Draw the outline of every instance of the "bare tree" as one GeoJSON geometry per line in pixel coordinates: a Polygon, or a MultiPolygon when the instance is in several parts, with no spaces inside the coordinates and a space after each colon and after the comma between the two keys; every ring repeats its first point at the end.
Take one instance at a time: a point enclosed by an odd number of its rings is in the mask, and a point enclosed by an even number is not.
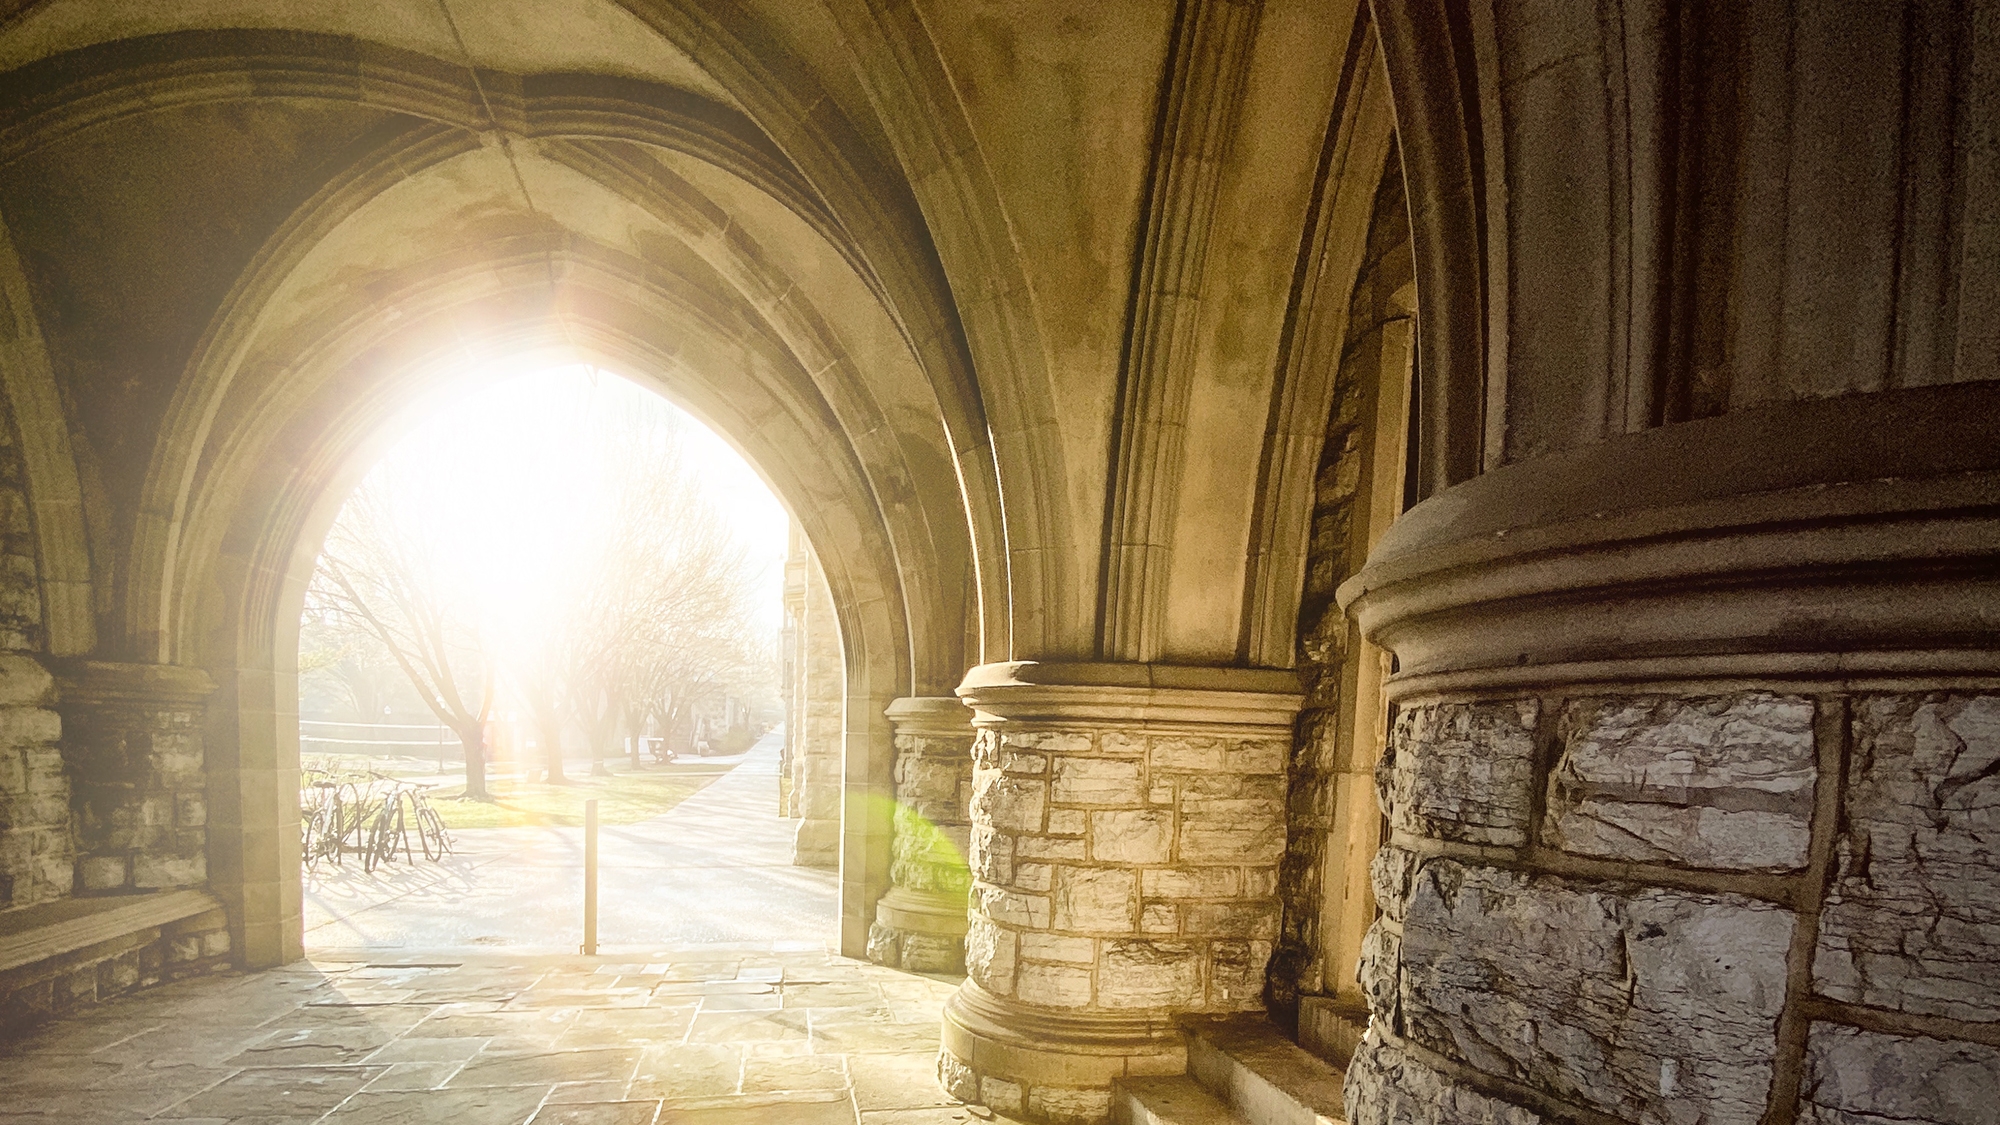
{"type": "Polygon", "coordinates": [[[379,471],[363,481],[336,521],[320,554],[309,597],[321,608],[363,629],[383,646],[438,719],[456,733],[464,749],[467,798],[487,800],[485,732],[495,699],[495,664],[483,650],[474,610],[452,595],[462,588],[439,573],[440,554],[430,540],[432,531],[418,515],[396,503],[397,475],[379,471]]]}
{"type": "Polygon", "coordinates": [[[574,608],[566,618],[571,710],[586,730],[596,773],[621,735],[637,742],[650,719],[672,732],[677,716],[697,697],[743,675],[754,663],[744,659],[746,642],[755,635],[751,565],[726,520],[705,493],[703,481],[686,456],[684,427],[665,419],[644,419],[622,412],[598,420],[597,447],[608,462],[610,490],[601,537],[580,582],[574,608]]]}
{"type": "Polygon", "coordinates": [[[701,698],[769,674],[768,661],[756,657],[755,573],[731,523],[708,496],[708,482],[688,450],[689,428],[670,407],[620,380],[586,394],[548,394],[525,419],[474,405],[454,420],[460,428],[483,425],[490,456],[392,454],[358,490],[330,533],[312,589],[316,607],[362,628],[385,648],[431,709],[467,743],[467,794],[484,795],[485,722],[495,706],[497,668],[536,727],[550,781],[563,781],[562,733],[570,723],[582,728],[597,773],[622,734],[639,738],[650,720],[670,730],[701,698]],[[416,499],[411,494],[443,490],[444,498],[416,499]]]}

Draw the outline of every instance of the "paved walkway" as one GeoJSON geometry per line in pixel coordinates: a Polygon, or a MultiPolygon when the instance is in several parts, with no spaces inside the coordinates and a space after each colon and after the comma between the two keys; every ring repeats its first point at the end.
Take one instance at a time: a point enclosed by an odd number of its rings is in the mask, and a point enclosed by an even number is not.
{"type": "Polygon", "coordinates": [[[581,837],[577,830],[465,830],[459,857],[444,867],[401,869],[394,884],[323,883],[309,894],[308,960],[280,970],[190,980],[119,998],[0,1047],[0,1125],[111,1125],[152,1120],[187,1125],[764,1125],[934,1125],[1006,1118],[953,1102],[934,1079],[941,1006],[954,984],[842,958],[827,951],[834,924],[834,875],[790,866],[790,822],[774,815],[777,743],[766,739],[727,774],[658,819],[603,831],[603,957],[577,956],[581,837]]]}
{"type": "Polygon", "coordinates": [[[934,1080],[940,1006],[951,984],[824,954],[692,946],[662,952],[658,961],[474,952],[320,955],[286,969],[181,982],[117,999],[0,1049],[0,1125],[108,1125],[155,1120],[187,1125],[522,1125],[937,1125],[995,1119],[989,1110],[954,1104],[934,1080]]]}
{"type": "MultiPolygon", "coordinates": [[[[777,776],[780,735],[773,732],[740,757],[708,759],[727,773],[657,818],[600,829],[600,949],[646,953],[651,945],[699,942],[780,943],[791,948],[821,949],[836,931],[837,883],[835,872],[795,867],[789,862],[795,821],[777,815],[777,776]]],[[[575,952],[581,939],[582,833],[578,828],[498,828],[454,830],[455,853],[439,863],[391,864],[365,875],[356,863],[309,873],[305,889],[307,950],[497,948],[526,951],[575,952]]]]}

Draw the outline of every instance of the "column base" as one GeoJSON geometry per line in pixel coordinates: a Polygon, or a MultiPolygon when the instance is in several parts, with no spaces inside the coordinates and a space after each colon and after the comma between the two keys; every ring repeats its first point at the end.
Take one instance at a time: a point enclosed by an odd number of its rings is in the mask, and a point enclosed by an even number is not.
{"type": "Polygon", "coordinates": [[[886,966],[914,972],[963,974],[965,966],[965,936],[969,927],[967,897],[893,887],[878,901],[876,919],[870,930],[868,949],[869,960],[886,966]]]}
{"type": "Polygon", "coordinates": [[[806,818],[800,821],[794,839],[793,864],[800,867],[837,868],[839,863],[840,825],[839,820],[806,818]]]}
{"type": "Polygon", "coordinates": [[[939,1079],[951,1095],[1024,1120],[1059,1125],[1100,1125],[1110,1119],[1111,1083],[1119,1078],[1185,1074],[1188,1061],[1184,1036],[1171,1017],[1063,1014],[1031,1008],[1004,1000],[967,980],[947,1002],[943,1011],[939,1079]]]}

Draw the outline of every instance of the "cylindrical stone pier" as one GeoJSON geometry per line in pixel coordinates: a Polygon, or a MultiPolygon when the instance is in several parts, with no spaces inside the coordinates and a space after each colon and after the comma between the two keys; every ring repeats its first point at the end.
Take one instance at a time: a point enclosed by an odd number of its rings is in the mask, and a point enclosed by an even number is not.
{"type": "Polygon", "coordinates": [[[1484,475],[1408,512],[1341,594],[1350,613],[1401,661],[1387,691],[1399,707],[1379,783],[1391,832],[1373,867],[1382,914],[1365,941],[1360,979],[1374,1015],[1348,1070],[1347,1113],[1355,1125],[1402,1125],[1444,1103],[1468,1121],[1600,1120],[1731,1123],[1882,1120],[1949,1121],[1998,1075],[2000,896],[1992,847],[2000,760],[2000,462],[1986,420],[2000,415],[2000,388],[1987,385],[1838,398],[1693,421],[1484,475]]]}
{"type": "Polygon", "coordinates": [[[895,728],[897,801],[891,869],[892,887],[877,904],[877,915],[869,936],[869,957],[878,963],[917,972],[963,972],[970,878],[967,862],[973,769],[971,711],[956,697],[912,697],[898,700],[885,711],[895,728]]]}
{"type": "Polygon", "coordinates": [[[967,981],[946,1005],[939,1072],[951,1093],[1010,1115],[1046,1122],[1101,1122],[1108,1117],[1111,1082],[1121,1077],[1182,1072],[1186,1055],[1176,1016],[1257,1009],[1278,920],[1277,870],[1284,847],[1285,768],[1299,696],[1296,677],[1286,672],[1128,664],[1005,663],[975,667],[958,692],[975,710],[972,834],[973,910],[967,945],[967,981]]]}

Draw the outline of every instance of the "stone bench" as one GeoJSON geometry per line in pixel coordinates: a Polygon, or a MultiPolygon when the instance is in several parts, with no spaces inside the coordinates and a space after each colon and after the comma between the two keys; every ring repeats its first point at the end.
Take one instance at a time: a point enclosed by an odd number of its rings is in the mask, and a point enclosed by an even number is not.
{"type": "Polygon", "coordinates": [[[219,968],[227,963],[229,950],[228,922],[220,901],[207,891],[191,889],[144,894],[65,899],[0,913],[0,1036],[11,1035],[63,1012],[163,980],[219,968]]]}

